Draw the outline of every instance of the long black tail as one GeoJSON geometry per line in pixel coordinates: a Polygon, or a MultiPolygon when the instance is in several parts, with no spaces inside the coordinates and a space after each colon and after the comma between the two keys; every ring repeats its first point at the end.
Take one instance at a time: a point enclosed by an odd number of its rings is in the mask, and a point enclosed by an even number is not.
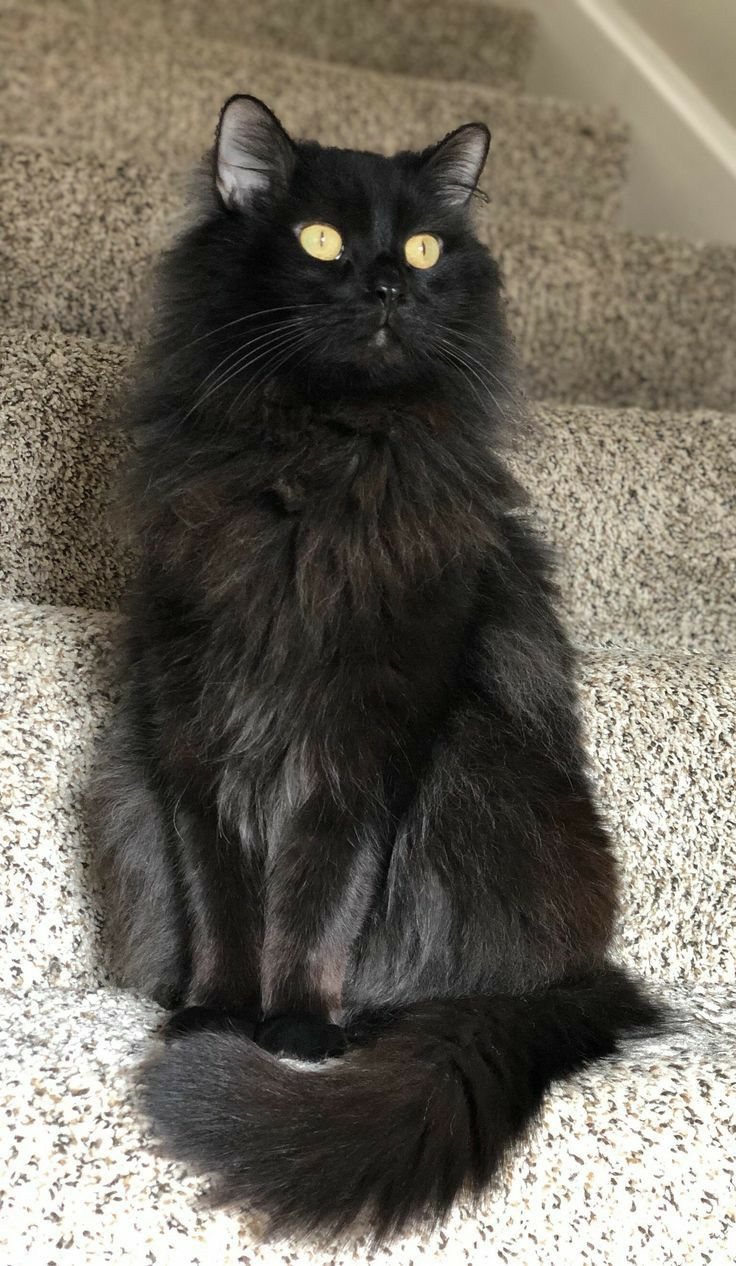
{"type": "Polygon", "coordinates": [[[416,1223],[441,1219],[459,1193],[478,1194],[489,1184],[501,1158],[535,1116],[548,1084],[617,1049],[619,1039],[657,1025],[660,1013],[622,971],[613,969],[523,996],[474,997],[416,1004],[382,1026],[372,1044],[351,1049],[343,1058],[301,1069],[267,1053],[241,1033],[200,1031],[181,1037],[145,1066],[142,1076],[143,1103],[168,1151],[201,1171],[215,1174],[214,1200],[267,1215],[270,1234],[289,1234],[311,1239],[342,1238],[360,1222],[381,1241],[416,1223]]]}

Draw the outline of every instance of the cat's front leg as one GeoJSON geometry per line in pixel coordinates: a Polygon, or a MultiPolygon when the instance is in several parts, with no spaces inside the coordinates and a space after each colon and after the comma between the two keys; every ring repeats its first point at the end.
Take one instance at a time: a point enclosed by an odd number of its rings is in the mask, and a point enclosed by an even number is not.
{"type": "MultiPolygon", "coordinates": [[[[175,808],[173,819],[179,857],[179,867],[186,895],[190,936],[190,978],[185,1000],[193,1027],[206,1011],[257,1015],[260,1007],[259,986],[259,948],[262,935],[262,920],[260,896],[262,857],[255,841],[241,839],[239,833],[222,828],[215,812],[183,798],[175,808]]],[[[182,1013],[178,1024],[186,1023],[182,1013]]]]}
{"type": "Polygon", "coordinates": [[[361,931],[375,886],[379,860],[381,833],[373,811],[370,817],[364,804],[339,805],[327,789],[315,791],[293,816],[269,855],[266,874],[266,921],[261,967],[261,985],[264,1019],[256,1039],[271,1050],[308,1059],[338,1053],[342,1046],[340,1031],[343,986],[353,946],[361,931]]]}
{"type": "Polygon", "coordinates": [[[255,841],[221,827],[216,813],[184,795],[175,804],[172,821],[178,850],[178,866],[186,899],[189,934],[189,981],[181,1009],[175,1011],[159,1030],[165,1041],[173,1041],[197,1030],[243,1032],[252,1037],[260,1018],[259,954],[262,925],[260,894],[262,857],[255,841]]]}

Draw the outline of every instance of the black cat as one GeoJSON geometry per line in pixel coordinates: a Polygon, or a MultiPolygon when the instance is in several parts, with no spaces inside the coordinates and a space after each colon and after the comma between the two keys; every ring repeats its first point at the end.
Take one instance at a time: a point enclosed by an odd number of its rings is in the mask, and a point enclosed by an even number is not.
{"type": "Polygon", "coordinates": [[[616,909],[616,870],[585,771],[570,645],[555,614],[548,559],[519,509],[521,496],[498,455],[505,431],[521,417],[496,265],[472,232],[469,210],[490,142],[486,127],[469,123],[426,151],[386,157],[292,141],[264,104],[240,95],[222,111],[203,214],[164,263],[158,327],[131,404],[130,423],[137,445],[135,496],[144,562],[131,600],[127,699],[107,746],[95,800],[117,960],[125,979],[176,1012],[142,1078],[144,1106],[171,1153],[216,1176],[216,1198],[264,1211],[274,1232],[335,1236],[367,1220],[378,1239],[445,1213],[458,1193],[479,1193],[534,1114],[549,1083],[616,1049],[619,1038],[656,1022],[657,1010],[606,956],[616,909]]]}

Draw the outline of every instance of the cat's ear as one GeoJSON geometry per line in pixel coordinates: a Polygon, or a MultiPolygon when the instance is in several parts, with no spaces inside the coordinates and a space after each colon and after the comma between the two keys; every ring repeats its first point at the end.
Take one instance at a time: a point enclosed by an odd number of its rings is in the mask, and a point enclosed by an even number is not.
{"type": "Polygon", "coordinates": [[[230,98],[222,109],[217,130],[215,148],[215,181],[221,197],[228,208],[246,210],[251,206],[254,196],[264,193],[277,197],[286,190],[294,167],[295,153],[293,143],[274,114],[257,98],[247,95],[237,95],[230,98]]]}
{"type": "Polygon", "coordinates": [[[482,123],[469,123],[458,128],[449,134],[441,141],[424,152],[423,171],[429,176],[439,195],[447,205],[457,207],[466,204],[475,191],[486,161],[491,141],[490,130],[482,123]]]}

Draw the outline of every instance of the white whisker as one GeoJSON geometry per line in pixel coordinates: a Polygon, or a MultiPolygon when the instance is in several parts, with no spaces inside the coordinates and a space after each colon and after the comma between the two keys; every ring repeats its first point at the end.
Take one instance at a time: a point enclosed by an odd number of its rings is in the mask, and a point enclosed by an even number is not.
{"type": "Polygon", "coordinates": [[[300,309],[324,308],[332,305],[322,303],[306,303],[285,305],[259,310],[233,319],[199,336],[175,351],[171,356],[176,356],[202,341],[215,336],[225,330],[237,324],[256,319],[262,316],[270,315],[276,312],[293,311],[300,309]]]}
{"type": "MultiPolygon", "coordinates": [[[[258,372],[254,381],[245,385],[235,398],[227,412],[230,416],[238,405],[245,387],[250,386],[250,390],[240,406],[241,410],[245,409],[252,396],[265,381],[287,362],[291,355],[312,343],[313,330],[309,330],[298,336],[295,344],[287,348],[285,352],[275,363],[270,362],[258,372]]],[[[283,352],[283,345],[276,349],[276,353],[283,352]]]]}
{"type": "MultiPolygon", "coordinates": [[[[480,384],[482,388],[493,401],[500,413],[503,412],[499,401],[489,386],[455,348],[446,340],[441,338],[440,341],[444,349],[447,356],[451,357],[458,366],[463,368],[463,375],[470,386],[470,380],[466,374],[471,373],[480,384]]],[[[475,392],[477,399],[478,397],[477,392],[475,392]]]]}
{"type": "MultiPolygon", "coordinates": [[[[298,332],[290,328],[273,331],[265,340],[253,340],[259,343],[255,354],[246,355],[233,366],[229,368],[228,372],[218,378],[202,396],[198,397],[192,407],[181,419],[181,425],[195,412],[216,392],[226,385],[246,369],[256,364],[271,352],[278,350],[298,332]]],[[[242,352],[242,348],[237,351],[242,352]]]]}
{"type": "Polygon", "coordinates": [[[307,316],[300,316],[277,322],[269,322],[265,329],[261,331],[251,339],[241,344],[221,360],[205,377],[200,384],[201,388],[229,361],[236,357],[249,348],[275,333],[292,328],[309,320],[307,316]]]}
{"type": "Polygon", "coordinates": [[[467,350],[467,343],[481,351],[487,350],[481,342],[474,338],[470,337],[450,326],[438,324],[434,327],[455,335],[455,340],[450,340],[451,345],[456,352],[462,352],[465,357],[470,360],[492,379],[498,386],[518,407],[523,408],[523,403],[520,397],[512,390],[510,386],[499,378],[485,361],[481,361],[467,350]]]}

